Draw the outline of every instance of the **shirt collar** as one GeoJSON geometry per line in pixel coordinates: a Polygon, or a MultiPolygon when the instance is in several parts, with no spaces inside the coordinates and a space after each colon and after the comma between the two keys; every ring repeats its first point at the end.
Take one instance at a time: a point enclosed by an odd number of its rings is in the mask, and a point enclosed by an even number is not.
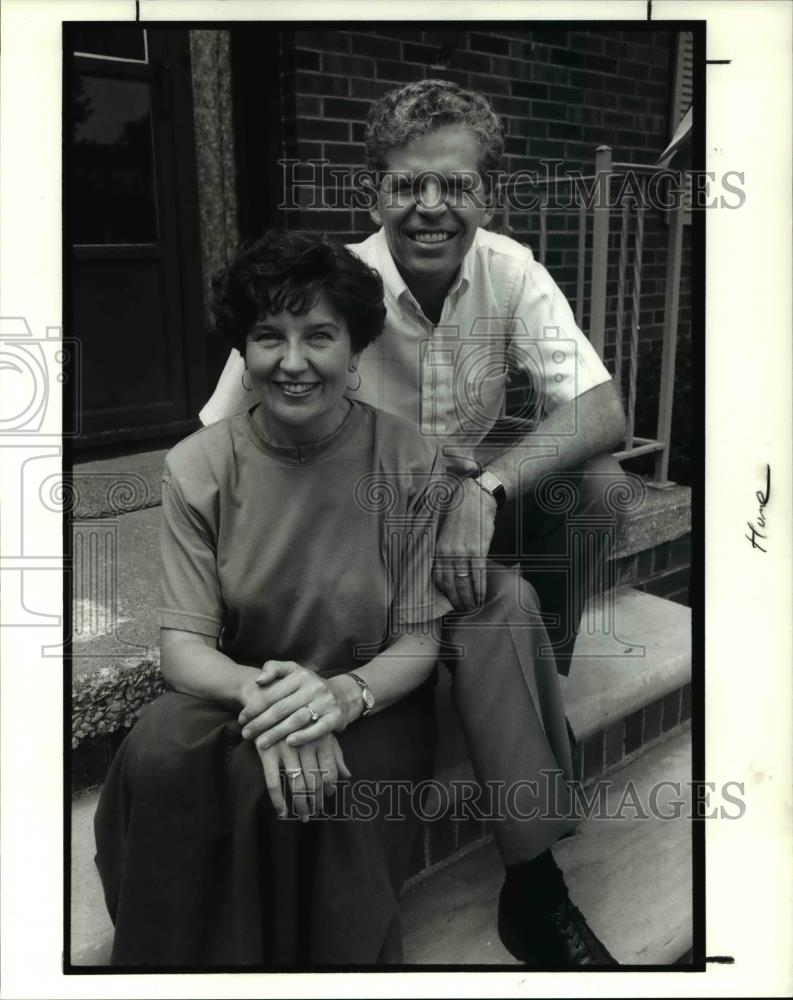
{"type": "Polygon", "coordinates": [[[373,237],[376,249],[374,265],[380,274],[383,281],[385,292],[397,301],[404,295],[412,296],[394,262],[388,246],[384,228],[381,228],[373,237]]]}
{"type": "MultiPolygon", "coordinates": [[[[375,266],[381,275],[386,293],[391,295],[397,301],[401,300],[416,301],[398,270],[388,247],[385,231],[382,227],[374,236],[376,251],[376,259],[375,266]]],[[[474,241],[463,259],[459,272],[446,295],[463,294],[472,281],[474,266],[474,257],[479,239],[479,231],[477,231],[474,241]]]]}
{"type": "Polygon", "coordinates": [[[473,282],[475,266],[475,259],[480,242],[482,229],[477,229],[477,231],[471,246],[463,259],[458,277],[450,290],[450,293],[459,290],[462,294],[473,282]]]}
{"type": "Polygon", "coordinates": [[[241,417],[249,435],[261,449],[283,464],[292,465],[305,465],[328,458],[341,448],[362,423],[365,406],[359,402],[350,399],[351,407],[341,424],[327,436],[318,441],[291,446],[279,445],[269,440],[254,416],[254,412],[262,403],[253,404],[241,417]]]}

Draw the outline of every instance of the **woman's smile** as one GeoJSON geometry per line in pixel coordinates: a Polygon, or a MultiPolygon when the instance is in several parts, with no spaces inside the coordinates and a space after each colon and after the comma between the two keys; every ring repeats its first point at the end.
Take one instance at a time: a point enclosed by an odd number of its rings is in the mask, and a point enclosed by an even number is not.
{"type": "Polygon", "coordinates": [[[292,397],[306,397],[314,390],[322,386],[321,381],[308,381],[298,382],[273,380],[275,385],[287,396],[292,397]]]}

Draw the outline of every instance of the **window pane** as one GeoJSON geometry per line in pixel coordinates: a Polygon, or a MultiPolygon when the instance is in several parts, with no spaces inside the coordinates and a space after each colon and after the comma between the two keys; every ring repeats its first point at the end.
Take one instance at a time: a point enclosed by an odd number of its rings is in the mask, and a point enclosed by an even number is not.
{"type": "Polygon", "coordinates": [[[72,193],[74,242],[81,244],[154,243],[158,237],[150,94],[149,83],[76,75],[73,97],[72,193]]]}
{"type": "Polygon", "coordinates": [[[73,52],[104,57],[131,59],[139,61],[146,61],[145,30],[130,26],[84,25],[71,28],[71,40],[73,52]]]}

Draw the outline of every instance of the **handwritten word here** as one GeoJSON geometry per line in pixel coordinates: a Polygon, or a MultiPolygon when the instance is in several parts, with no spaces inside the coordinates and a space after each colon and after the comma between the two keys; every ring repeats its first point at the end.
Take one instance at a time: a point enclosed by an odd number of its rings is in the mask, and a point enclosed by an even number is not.
{"type": "Polygon", "coordinates": [[[760,543],[767,541],[767,522],[765,514],[765,509],[769,502],[771,477],[770,466],[767,465],[765,491],[759,490],[755,494],[759,507],[756,522],[746,521],[750,533],[744,536],[749,540],[753,549],[758,549],[764,553],[768,550],[760,543]]]}

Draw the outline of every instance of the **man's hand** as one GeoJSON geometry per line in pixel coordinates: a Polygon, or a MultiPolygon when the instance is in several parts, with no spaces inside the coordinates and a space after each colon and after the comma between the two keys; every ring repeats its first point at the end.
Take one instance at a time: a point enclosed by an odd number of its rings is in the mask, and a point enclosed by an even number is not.
{"type": "Polygon", "coordinates": [[[497,507],[495,499],[471,479],[464,479],[461,486],[461,502],[446,515],[436,543],[434,576],[437,585],[458,612],[472,611],[484,601],[486,594],[486,560],[493,534],[497,507]]]}

